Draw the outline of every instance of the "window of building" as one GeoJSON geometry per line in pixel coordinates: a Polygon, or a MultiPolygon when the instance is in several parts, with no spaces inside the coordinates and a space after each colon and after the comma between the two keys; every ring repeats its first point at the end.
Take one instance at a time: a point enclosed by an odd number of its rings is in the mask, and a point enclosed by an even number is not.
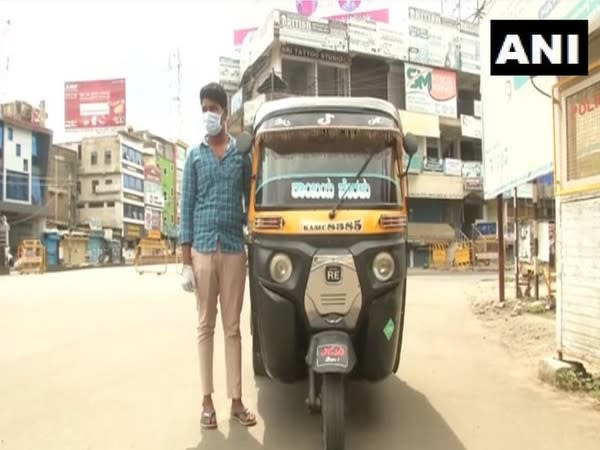
{"type": "Polygon", "coordinates": [[[110,165],[112,162],[112,153],[110,150],[106,150],[104,153],[104,164],[106,165],[110,165]]]}
{"type": "Polygon", "coordinates": [[[13,141],[13,128],[11,127],[10,126],[7,130],[7,137],[8,141],[13,141]]]}
{"type": "Polygon", "coordinates": [[[97,165],[98,163],[98,156],[97,152],[93,151],[90,156],[90,164],[93,165],[97,165]]]}
{"type": "Polygon", "coordinates": [[[18,142],[15,146],[16,152],[16,156],[19,157],[21,156],[21,144],[19,143],[18,142]]]}
{"type": "Polygon", "coordinates": [[[23,158],[23,171],[25,172],[29,172],[29,160],[25,158],[24,160],[23,158]]]}
{"type": "Polygon", "coordinates": [[[82,159],[82,148],[81,144],[78,144],[77,150],[78,156],[78,160],[81,161],[82,159]]]}
{"type": "Polygon", "coordinates": [[[42,184],[41,180],[39,176],[32,176],[32,181],[31,185],[32,193],[31,191],[32,203],[33,205],[40,206],[44,203],[43,196],[42,184]]]}
{"type": "Polygon", "coordinates": [[[428,158],[432,158],[439,159],[440,156],[439,151],[439,139],[437,138],[427,138],[426,141],[426,155],[428,158]]]}
{"type": "Polygon", "coordinates": [[[104,208],[104,202],[89,202],[88,206],[90,207],[88,208],[104,208]]]}
{"type": "Polygon", "coordinates": [[[92,180],[92,192],[96,193],[97,186],[99,185],[99,181],[97,180],[92,180]]]}
{"type": "MultiPolygon", "coordinates": [[[[319,65],[317,71],[318,75],[317,76],[318,96],[344,96],[348,95],[348,70],[344,68],[340,68],[333,66],[319,65]]],[[[387,79],[385,85],[387,88],[387,79]]],[[[369,83],[365,80],[365,84],[369,83]]]]}
{"type": "Polygon", "coordinates": [[[144,208],[136,205],[132,205],[124,202],[123,207],[123,214],[124,218],[141,221],[144,220],[144,208]]]}
{"type": "Polygon", "coordinates": [[[30,194],[29,183],[29,175],[25,173],[8,170],[6,172],[6,199],[11,200],[28,202],[30,194]]]}
{"type": "Polygon", "coordinates": [[[144,181],[141,179],[124,173],[123,178],[123,188],[143,193],[144,191],[144,181]]]}
{"type": "Polygon", "coordinates": [[[77,181],[76,186],[76,191],[79,196],[81,193],[81,182],[79,181],[77,181]]]}
{"type": "Polygon", "coordinates": [[[115,206],[115,202],[107,202],[106,205],[106,207],[113,207],[115,206]]]}
{"type": "Polygon", "coordinates": [[[108,185],[112,185],[112,179],[105,179],[105,184],[108,185]]]}
{"type": "Polygon", "coordinates": [[[123,144],[121,147],[122,153],[122,159],[130,163],[135,164],[139,166],[143,166],[143,153],[127,145],[123,144]]]}
{"type": "Polygon", "coordinates": [[[286,82],[291,94],[298,95],[315,96],[317,92],[316,89],[317,85],[316,80],[316,70],[315,63],[286,59],[282,59],[282,79],[286,82]]]}

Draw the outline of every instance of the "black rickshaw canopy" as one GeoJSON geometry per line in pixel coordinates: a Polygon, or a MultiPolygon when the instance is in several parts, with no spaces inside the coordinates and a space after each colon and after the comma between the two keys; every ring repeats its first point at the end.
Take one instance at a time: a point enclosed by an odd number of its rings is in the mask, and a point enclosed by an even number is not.
{"type": "Polygon", "coordinates": [[[307,131],[318,132],[320,130],[345,130],[370,133],[387,134],[395,136],[402,132],[399,114],[395,106],[385,100],[367,97],[289,97],[268,102],[262,105],[256,113],[252,133],[256,135],[267,133],[307,131]]]}

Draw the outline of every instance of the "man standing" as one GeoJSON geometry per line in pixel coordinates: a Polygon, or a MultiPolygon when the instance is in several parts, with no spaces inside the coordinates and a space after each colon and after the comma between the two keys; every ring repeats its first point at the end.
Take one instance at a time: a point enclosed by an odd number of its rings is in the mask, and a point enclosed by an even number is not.
{"type": "Polygon", "coordinates": [[[198,316],[198,339],[200,370],[203,394],[203,407],[201,425],[205,428],[217,428],[217,420],[212,397],[213,391],[213,345],[217,311],[217,300],[219,300],[225,339],[226,377],[228,396],[231,400],[231,416],[245,426],[256,425],[256,417],[243,405],[241,387],[241,347],[240,320],[246,280],[246,255],[244,245],[243,226],[245,222],[244,202],[247,211],[251,170],[248,157],[237,150],[235,139],[226,131],[227,105],[227,96],[222,86],[212,82],[200,90],[203,123],[207,134],[204,141],[190,152],[185,163],[182,183],[180,237],[183,260],[182,288],[189,292],[195,291],[198,316]]]}

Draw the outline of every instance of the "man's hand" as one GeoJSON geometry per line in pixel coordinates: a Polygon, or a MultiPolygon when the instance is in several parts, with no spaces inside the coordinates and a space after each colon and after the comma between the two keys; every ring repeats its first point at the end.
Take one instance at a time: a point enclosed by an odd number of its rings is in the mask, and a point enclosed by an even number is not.
{"type": "Polygon", "coordinates": [[[182,274],[181,284],[183,289],[187,292],[194,292],[195,288],[195,281],[193,269],[191,265],[184,264],[182,274]]]}

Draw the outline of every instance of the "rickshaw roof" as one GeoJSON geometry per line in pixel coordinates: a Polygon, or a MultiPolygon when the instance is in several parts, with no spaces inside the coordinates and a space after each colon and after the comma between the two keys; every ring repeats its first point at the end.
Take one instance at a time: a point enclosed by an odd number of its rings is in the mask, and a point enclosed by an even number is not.
{"type": "Polygon", "coordinates": [[[398,111],[392,103],[381,99],[369,97],[343,97],[326,96],[322,97],[290,97],[267,102],[261,105],[256,113],[253,128],[255,132],[263,122],[271,118],[288,114],[312,112],[342,112],[371,114],[376,113],[389,116],[400,126],[400,119],[398,111]]]}

